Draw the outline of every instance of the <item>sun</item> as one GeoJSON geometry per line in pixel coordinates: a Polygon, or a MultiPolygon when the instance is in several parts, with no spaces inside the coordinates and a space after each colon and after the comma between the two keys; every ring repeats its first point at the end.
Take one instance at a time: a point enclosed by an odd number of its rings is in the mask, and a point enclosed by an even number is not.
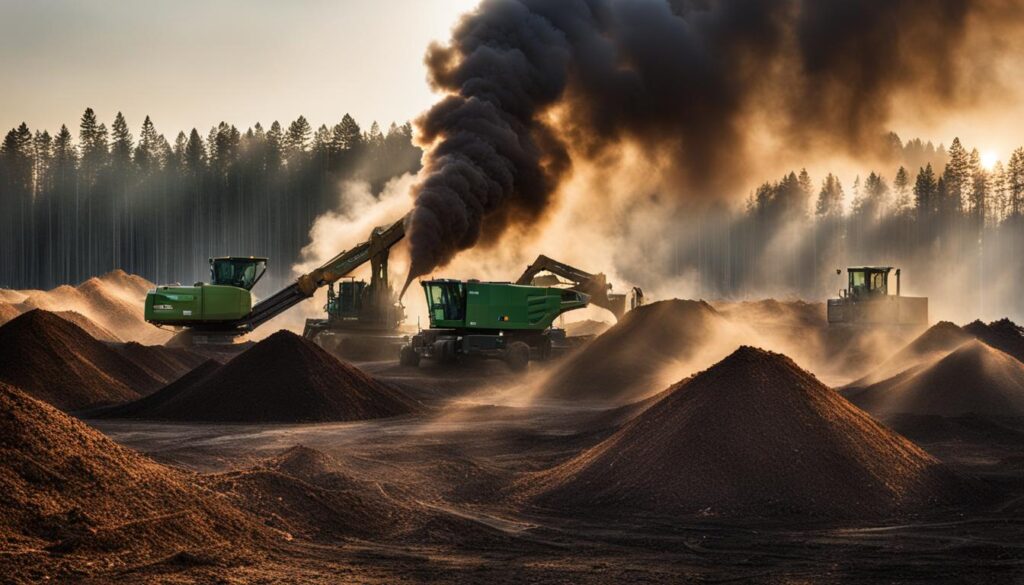
{"type": "Polygon", "coordinates": [[[989,150],[981,153],[980,158],[980,163],[982,167],[986,170],[992,170],[998,161],[998,155],[993,151],[989,150]]]}

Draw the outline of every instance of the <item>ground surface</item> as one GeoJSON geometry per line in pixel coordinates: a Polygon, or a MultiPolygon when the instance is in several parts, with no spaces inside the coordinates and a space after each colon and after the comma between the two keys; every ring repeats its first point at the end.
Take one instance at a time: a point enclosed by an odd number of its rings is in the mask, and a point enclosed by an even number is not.
{"type": "Polygon", "coordinates": [[[425,365],[417,371],[378,361],[361,367],[422,400],[431,409],[428,414],[365,422],[300,425],[171,424],[134,421],[87,420],[118,442],[163,462],[207,474],[243,469],[298,444],[329,454],[343,465],[348,477],[378,485],[380,491],[433,518],[425,528],[396,538],[294,539],[263,555],[205,562],[191,557],[108,571],[98,568],[78,575],[78,582],[146,582],[565,583],[763,582],[768,583],[899,582],[1017,583],[1024,581],[1024,436],[1010,420],[994,442],[988,426],[975,443],[935,433],[914,435],[914,420],[891,423],[953,468],[981,476],[1005,494],[985,509],[892,525],[848,527],[774,524],[738,525],[644,515],[624,519],[570,518],[560,511],[518,505],[508,492],[516,477],[563,462],[611,435],[635,410],[600,410],[596,406],[552,401],[528,404],[509,398],[526,396],[543,372],[513,383],[500,363],[474,365],[454,373],[425,365]]]}

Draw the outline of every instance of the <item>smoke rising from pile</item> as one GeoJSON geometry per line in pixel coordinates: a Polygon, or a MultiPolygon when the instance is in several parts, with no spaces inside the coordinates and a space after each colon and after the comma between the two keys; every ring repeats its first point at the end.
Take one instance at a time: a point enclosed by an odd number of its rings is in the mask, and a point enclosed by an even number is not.
{"type": "MultiPolygon", "coordinates": [[[[575,163],[612,159],[627,144],[640,149],[658,165],[660,182],[671,190],[677,208],[708,204],[736,191],[756,168],[765,135],[784,145],[788,155],[824,149],[862,155],[880,144],[895,99],[913,94],[924,111],[967,101],[991,83],[987,62],[976,54],[961,59],[971,25],[993,28],[1005,0],[602,0],[487,0],[458,24],[448,45],[431,47],[427,59],[431,83],[447,95],[418,120],[419,140],[429,148],[408,227],[411,256],[409,281],[451,261],[457,253],[480,244],[493,244],[511,226],[529,226],[543,220],[575,163]]],[[[604,203],[601,192],[591,194],[595,214],[604,203]]]]}

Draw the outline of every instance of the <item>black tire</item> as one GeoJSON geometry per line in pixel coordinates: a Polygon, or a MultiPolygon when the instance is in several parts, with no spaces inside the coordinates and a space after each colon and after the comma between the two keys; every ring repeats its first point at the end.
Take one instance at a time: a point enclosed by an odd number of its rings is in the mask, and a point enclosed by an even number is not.
{"type": "Polygon", "coordinates": [[[403,345],[400,350],[400,365],[410,367],[418,367],[420,360],[420,356],[411,345],[403,345]]]}
{"type": "Polygon", "coordinates": [[[526,370],[528,366],[530,358],[530,348],[528,344],[520,341],[516,341],[511,343],[505,350],[504,359],[510,370],[517,372],[522,372],[526,370]]]}
{"type": "Polygon", "coordinates": [[[442,365],[453,364],[456,360],[455,340],[439,340],[434,342],[432,357],[435,362],[442,365]]]}

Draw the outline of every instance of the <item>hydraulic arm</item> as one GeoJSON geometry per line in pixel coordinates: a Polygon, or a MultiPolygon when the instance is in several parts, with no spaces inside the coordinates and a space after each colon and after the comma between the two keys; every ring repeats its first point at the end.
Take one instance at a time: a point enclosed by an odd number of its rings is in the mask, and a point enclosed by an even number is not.
{"type": "MultiPolygon", "coordinates": [[[[606,275],[602,273],[592,274],[540,254],[515,283],[521,285],[549,286],[561,284],[557,277],[570,281],[570,289],[589,296],[591,304],[607,309],[619,319],[625,314],[627,307],[627,294],[610,292],[612,287],[607,281],[606,275]],[[541,272],[547,272],[555,276],[540,275],[541,272]]],[[[629,308],[634,308],[642,304],[643,294],[640,288],[634,286],[629,308]]]]}

